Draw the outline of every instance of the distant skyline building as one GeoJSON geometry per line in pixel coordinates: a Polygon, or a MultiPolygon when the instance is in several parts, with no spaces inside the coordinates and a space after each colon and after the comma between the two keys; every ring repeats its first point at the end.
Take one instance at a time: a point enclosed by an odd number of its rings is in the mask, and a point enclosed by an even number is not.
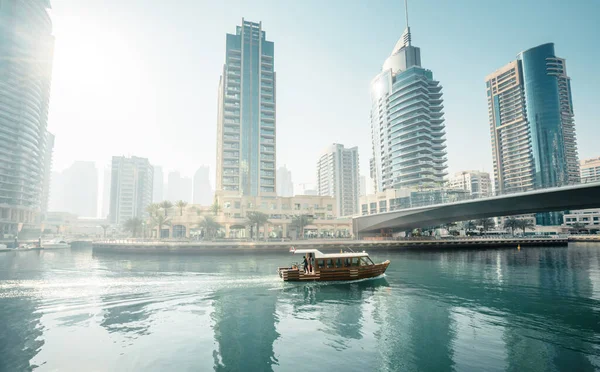
{"type": "MultiPolygon", "coordinates": [[[[564,59],[556,57],[553,43],[547,43],[526,50],[518,54],[517,60],[513,61],[486,77],[486,86],[488,101],[488,111],[493,152],[495,187],[497,193],[507,193],[579,183],[580,179],[570,81],[566,71],[566,63],[564,59]]],[[[536,216],[538,225],[557,225],[562,223],[562,215],[558,213],[543,213],[536,216]]]]}
{"type": "Polygon", "coordinates": [[[455,189],[461,189],[469,192],[470,195],[475,198],[479,198],[492,196],[492,185],[489,173],[475,170],[466,170],[468,171],[456,172],[448,181],[448,187],[455,189]]]}
{"type": "Polygon", "coordinates": [[[46,145],[44,157],[44,174],[42,194],[41,217],[42,222],[48,212],[50,196],[51,188],[52,164],[53,152],[55,137],[52,133],[46,131],[46,145]]]}
{"type": "Polygon", "coordinates": [[[162,167],[154,166],[153,185],[153,195],[152,199],[153,203],[161,203],[164,199],[164,177],[162,167]]]}
{"type": "Polygon", "coordinates": [[[206,206],[213,204],[214,192],[210,183],[209,175],[210,173],[210,168],[207,166],[202,166],[198,168],[194,175],[193,184],[193,204],[198,204],[206,206]]]}
{"type": "Polygon", "coordinates": [[[597,158],[593,158],[585,159],[580,161],[580,175],[581,183],[598,182],[600,181],[600,157],[595,157],[597,158]]]}
{"type": "Polygon", "coordinates": [[[100,218],[108,218],[110,211],[110,200],[111,178],[111,166],[105,166],[103,172],[103,181],[102,198],[101,211],[100,218]]]}
{"type": "Polygon", "coordinates": [[[320,196],[331,196],[336,198],[336,216],[351,216],[358,213],[358,207],[360,192],[358,147],[346,148],[341,144],[334,144],[327,148],[319,160],[317,166],[317,191],[320,196]]]}
{"type": "Polygon", "coordinates": [[[371,82],[371,127],[373,158],[371,162],[371,176],[374,180],[375,192],[383,191],[388,189],[411,188],[438,185],[443,182],[447,167],[442,90],[440,83],[434,79],[432,71],[425,69],[421,66],[420,48],[411,45],[411,34],[406,13],[406,28],[384,64],[380,73],[371,82]]]}
{"type": "Polygon", "coordinates": [[[3,1],[0,5],[0,54],[2,58],[0,65],[0,128],[3,139],[0,143],[0,151],[3,155],[3,159],[0,163],[0,190],[0,218],[3,222],[0,227],[0,232],[16,234],[21,222],[23,228],[33,228],[38,220],[48,194],[44,192],[46,170],[47,138],[47,127],[54,44],[52,33],[52,23],[49,13],[50,1],[3,1]]]}
{"type": "Polygon", "coordinates": [[[170,171],[167,178],[168,180],[166,190],[167,198],[165,199],[174,203],[177,201],[182,200],[191,203],[192,201],[193,187],[193,183],[191,178],[187,177],[182,177],[179,171],[170,171]]]}
{"type": "Polygon", "coordinates": [[[294,185],[294,196],[298,195],[317,196],[318,192],[314,185],[309,183],[300,183],[294,185]]]}
{"type": "Polygon", "coordinates": [[[141,218],[147,218],[146,207],[152,202],[153,188],[153,168],[147,159],[133,156],[129,158],[122,156],[113,156],[111,170],[111,199],[109,221],[114,224],[122,224],[129,219],[136,217],[141,218]]]}
{"type": "Polygon", "coordinates": [[[294,189],[291,171],[285,166],[280,166],[277,170],[277,195],[283,197],[290,197],[294,195],[294,189]]]}
{"type": "Polygon", "coordinates": [[[82,217],[97,217],[98,189],[98,176],[97,169],[94,162],[88,161],[75,161],[71,166],[60,173],[54,173],[53,176],[51,199],[51,210],[58,212],[67,212],[82,217]]]}
{"type": "Polygon", "coordinates": [[[275,171],[276,157],[276,78],[274,70],[274,43],[266,40],[266,35],[262,28],[262,24],[247,21],[242,18],[242,25],[236,27],[236,34],[226,34],[226,58],[219,84],[218,105],[216,190],[233,191],[245,196],[257,196],[262,195],[275,196],[276,178],[275,171]]]}

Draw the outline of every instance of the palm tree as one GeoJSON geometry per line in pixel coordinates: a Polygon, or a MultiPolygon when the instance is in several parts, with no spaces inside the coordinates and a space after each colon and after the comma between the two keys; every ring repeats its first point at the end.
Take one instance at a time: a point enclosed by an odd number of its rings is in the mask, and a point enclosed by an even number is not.
{"type": "Polygon", "coordinates": [[[183,214],[183,210],[188,204],[188,203],[182,200],[180,200],[176,202],[175,206],[180,209],[180,216],[184,215],[183,214]]]}
{"type": "Polygon", "coordinates": [[[304,236],[304,228],[308,225],[310,225],[313,221],[313,220],[309,215],[303,214],[299,214],[301,215],[296,215],[292,216],[292,225],[296,227],[300,232],[300,238],[302,239],[304,236]]]}
{"type": "Polygon", "coordinates": [[[151,217],[153,217],[159,213],[161,206],[157,203],[150,203],[146,208],[146,212],[150,214],[148,215],[151,217]]]}
{"type": "Polygon", "coordinates": [[[111,225],[105,224],[99,226],[103,229],[103,234],[104,238],[106,238],[106,234],[107,230],[110,226],[111,225]]]}
{"type": "Polygon", "coordinates": [[[518,227],[522,229],[523,233],[524,236],[526,229],[535,230],[535,225],[533,221],[529,219],[518,219],[518,227]]]}
{"type": "Polygon", "coordinates": [[[476,229],[476,225],[475,221],[471,220],[465,222],[463,222],[463,225],[466,231],[468,232],[473,230],[476,229]]]}
{"type": "Polygon", "coordinates": [[[579,222],[577,222],[573,224],[572,223],[571,228],[576,229],[578,230],[583,229],[586,227],[586,224],[579,222]]]}
{"type": "Polygon", "coordinates": [[[202,221],[200,222],[199,227],[203,229],[205,232],[205,236],[207,237],[211,237],[213,236],[213,232],[216,233],[216,232],[221,226],[220,224],[216,222],[212,216],[204,216],[202,221]]]}
{"type": "Polygon", "coordinates": [[[168,226],[172,223],[171,222],[168,217],[164,216],[162,214],[155,216],[152,220],[151,225],[158,227],[158,235],[157,233],[159,240],[161,237],[161,233],[163,225],[164,226],[168,226]]]}
{"type": "Polygon", "coordinates": [[[482,226],[482,231],[487,231],[495,226],[495,223],[493,219],[491,218],[483,218],[478,220],[478,225],[482,226]]]}
{"type": "Polygon", "coordinates": [[[173,205],[170,201],[166,200],[160,203],[159,202],[159,206],[163,209],[164,209],[164,216],[167,217],[168,215],[168,209],[172,208],[173,206],[173,205]]]}
{"type": "Polygon", "coordinates": [[[504,227],[507,228],[509,228],[511,230],[511,234],[514,235],[514,230],[519,228],[520,227],[519,222],[520,221],[513,217],[509,217],[504,223],[504,227]]]}
{"type": "Polygon", "coordinates": [[[213,215],[217,216],[221,210],[221,208],[216,198],[214,202],[211,206],[210,209],[213,214],[213,215]]]}
{"type": "Polygon", "coordinates": [[[143,222],[141,218],[133,217],[124,222],[123,226],[123,230],[131,232],[132,236],[132,237],[136,237],[138,233],[138,232],[142,227],[143,222]]]}
{"type": "MultiPolygon", "coordinates": [[[[259,227],[261,225],[263,225],[269,222],[268,219],[268,215],[264,213],[260,212],[252,211],[254,212],[248,212],[247,214],[248,222],[251,226],[251,230],[255,225],[256,227],[256,235],[258,239],[259,227]]],[[[251,238],[253,238],[252,234],[251,232],[251,238]]],[[[266,232],[265,234],[265,239],[266,237],[266,232]]]]}

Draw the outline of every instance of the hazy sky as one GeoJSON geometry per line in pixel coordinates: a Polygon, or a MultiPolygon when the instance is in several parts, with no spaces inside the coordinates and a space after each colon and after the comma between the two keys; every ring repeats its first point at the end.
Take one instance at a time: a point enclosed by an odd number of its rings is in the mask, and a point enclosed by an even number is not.
{"type": "MultiPolygon", "coordinates": [[[[52,16],[56,41],[49,128],[56,136],[54,159],[55,170],[63,170],[75,160],[95,160],[99,167],[109,163],[112,155],[134,155],[148,157],[152,164],[190,176],[201,164],[209,165],[214,178],[216,146],[217,88],[224,61],[225,33],[234,33],[242,18],[263,23],[267,39],[275,42],[275,68],[277,75],[277,165],[287,164],[295,183],[314,182],[316,178],[316,162],[322,150],[333,142],[359,147],[362,174],[368,174],[368,160],[371,155],[369,116],[369,85],[405,28],[404,8],[402,0],[389,1],[305,0],[300,1],[98,0],[53,0],[52,16]]],[[[484,77],[515,58],[519,51],[547,42],[554,42],[557,55],[567,59],[567,69],[572,81],[575,116],[580,158],[598,156],[600,83],[598,40],[600,36],[600,0],[557,1],[523,0],[492,1],[470,0],[421,0],[409,2],[409,17],[414,45],[420,47],[423,67],[430,69],[443,86],[449,166],[450,173],[466,169],[492,170],[491,150],[484,77]]]]}

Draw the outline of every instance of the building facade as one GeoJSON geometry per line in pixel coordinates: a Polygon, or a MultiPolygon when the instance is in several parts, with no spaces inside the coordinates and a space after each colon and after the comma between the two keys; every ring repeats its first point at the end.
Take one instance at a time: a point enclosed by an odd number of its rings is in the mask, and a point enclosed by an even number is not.
{"type": "Polygon", "coordinates": [[[278,196],[286,197],[290,197],[294,195],[294,190],[291,171],[284,165],[277,169],[277,188],[276,188],[278,196]]]}
{"type": "MultiPolygon", "coordinates": [[[[310,219],[310,224],[304,227],[304,237],[309,238],[317,238],[350,237],[352,230],[352,222],[350,218],[339,218],[335,211],[336,199],[329,196],[297,195],[292,197],[250,196],[243,196],[231,191],[217,191],[215,195],[216,202],[221,206],[221,210],[214,218],[221,226],[222,237],[231,238],[250,238],[248,222],[248,212],[261,212],[267,214],[269,219],[267,225],[259,227],[259,236],[262,237],[299,239],[302,233],[293,223],[294,216],[301,215],[307,215],[310,219]]],[[[171,228],[173,232],[180,231],[185,231],[188,237],[191,230],[196,229],[202,217],[188,207],[183,216],[173,215],[171,228]]],[[[208,209],[196,208],[206,213],[213,214],[208,209]]]]}
{"type": "MultiPolygon", "coordinates": [[[[570,80],[566,73],[565,60],[555,56],[554,44],[548,43],[521,52],[514,61],[486,77],[486,86],[488,101],[488,111],[492,143],[496,189],[498,193],[520,192],[540,188],[552,187],[578,183],[580,179],[573,115],[570,80]]],[[[555,225],[562,223],[562,216],[558,213],[538,214],[538,225],[555,225]]]]}
{"type": "Polygon", "coordinates": [[[479,198],[492,196],[492,187],[489,173],[485,172],[471,170],[469,171],[458,172],[448,179],[448,187],[456,189],[461,189],[469,192],[472,198],[479,198]]]}
{"type": "Polygon", "coordinates": [[[351,216],[358,213],[358,202],[360,194],[359,165],[358,147],[346,148],[341,144],[334,144],[327,148],[320,158],[317,164],[317,191],[320,196],[330,196],[336,198],[336,214],[339,216],[351,216]]]}
{"type": "Polygon", "coordinates": [[[375,192],[395,188],[406,188],[439,185],[446,174],[446,157],[445,130],[443,112],[442,88],[439,82],[434,80],[432,72],[421,67],[420,49],[411,45],[410,27],[406,29],[384,64],[381,72],[371,82],[371,130],[373,154],[371,165],[371,176],[374,180],[375,192]]]}
{"type": "Polygon", "coordinates": [[[470,195],[469,191],[461,189],[434,188],[425,190],[407,189],[389,189],[360,197],[360,215],[367,215],[387,212],[410,208],[422,207],[431,205],[455,202],[470,199],[470,195]]]}
{"type": "Polygon", "coordinates": [[[162,167],[155,166],[153,176],[153,195],[152,199],[153,203],[159,203],[164,200],[165,195],[164,192],[164,177],[162,167]]]}
{"type": "Polygon", "coordinates": [[[48,12],[50,5],[49,0],[32,0],[30,1],[3,1],[0,7],[0,54],[2,58],[0,65],[0,154],[0,224],[0,232],[15,234],[20,226],[33,228],[37,222],[46,196],[44,192],[45,158],[47,151],[47,124],[50,94],[54,41],[52,34],[52,22],[48,12]]]}
{"type": "Polygon", "coordinates": [[[51,188],[52,166],[52,159],[54,144],[55,137],[51,132],[46,132],[46,146],[44,158],[44,169],[43,188],[41,202],[41,220],[43,221],[48,211],[49,205],[50,196],[51,188]]]}
{"type": "Polygon", "coordinates": [[[197,204],[206,206],[213,204],[213,199],[214,193],[211,186],[209,178],[209,166],[202,166],[195,172],[193,180],[193,204],[197,204]]]}
{"type": "Polygon", "coordinates": [[[276,138],[276,77],[274,69],[274,43],[266,40],[266,36],[261,23],[254,23],[242,19],[242,25],[236,27],[236,34],[226,34],[226,59],[219,85],[217,143],[217,169],[216,186],[217,190],[232,191],[251,196],[266,195],[275,196],[276,178],[275,170],[276,138]]]}
{"type": "Polygon", "coordinates": [[[571,226],[578,224],[588,227],[600,227],[600,209],[587,209],[583,210],[576,210],[568,212],[564,214],[564,225],[571,226]]]}
{"type": "Polygon", "coordinates": [[[146,207],[152,202],[153,188],[153,168],[147,159],[133,156],[129,158],[122,156],[114,156],[112,159],[111,176],[111,194],[110,214],[109,219],[112,224],[121,224],[133,217],[143,218],[147,217],[146,207]]]}
{"type": "Polygon", "coordinates": [[[598,182],[600,181],[600,157],[595,158],[585,159],[580,161],[580,173],[581,183],[598,182]]]}

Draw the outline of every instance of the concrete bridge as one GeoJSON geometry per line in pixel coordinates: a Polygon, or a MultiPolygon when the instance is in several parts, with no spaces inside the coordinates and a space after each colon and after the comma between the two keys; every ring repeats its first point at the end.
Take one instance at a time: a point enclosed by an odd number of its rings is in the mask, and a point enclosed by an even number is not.
{"type": "Polygon", "coordinates": [[[379,233],[383,230],[392,229],[396,231],[405,231],[420,227],[435,226],[452,222],[492,217],[581,209],[600,208],[600,182],[545,189],[493,197],[405,209],[383,213],[361,216],[353,218],[353,227],[354,235],[358,237],[368,234],[379,233]]]}

